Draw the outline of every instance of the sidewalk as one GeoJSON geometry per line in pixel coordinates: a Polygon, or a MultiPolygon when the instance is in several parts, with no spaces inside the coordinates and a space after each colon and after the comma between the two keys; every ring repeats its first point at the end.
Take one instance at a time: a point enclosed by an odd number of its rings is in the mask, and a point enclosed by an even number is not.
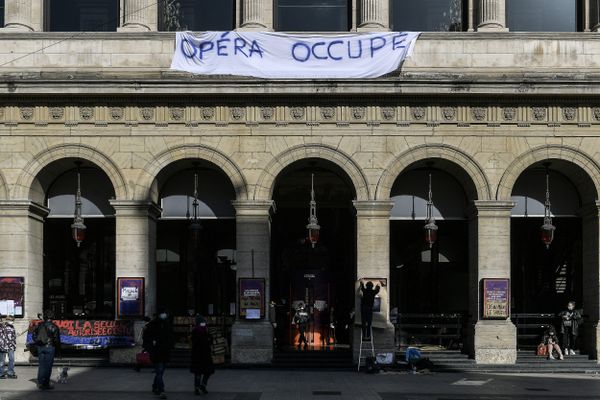
{"type": "MultiPolygon", "coordinates": [[[[308,371],[252,370],[218,370],[209,383],[209,394],[205,396],[193,396],[192,375],[185,369],[168,369],[165,375],[166,389],[170,399],[259,400],[295,400],[312,399],[323,400],[340,399],[352,400],[441,399],[502,399],[597,398],[600,391],[600,375],[529,375],[471,374],[445,373],[426,375],[410,375],[403,373],[382,373],[375,375],[353,372],[339,372],[324,370],[308,371]]],[[[38,391],[35,384],[36,367],[18,367],[19,380],[0,380],[0,400],[71,399],[75,400],[126,399],[156,399],[150,391],[153,374],[148,368],[137,374],[133,369],[118,368],[72,368],[69,372],[70,377],[68,384],[57,384],[54,391],[38,391]]],[[[53,379],[58,374],[54,368],[53,379]]]]}

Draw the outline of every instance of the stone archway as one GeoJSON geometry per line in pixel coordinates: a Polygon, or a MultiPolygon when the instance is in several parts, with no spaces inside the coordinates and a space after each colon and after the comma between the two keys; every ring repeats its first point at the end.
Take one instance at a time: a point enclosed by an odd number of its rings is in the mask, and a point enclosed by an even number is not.
{"type": "Polygon", "coordinates": [[[237,199],[242,200],[248,199],[248,185],[244,176],[240,168],[224,154],[215,149],[204,146],[194,145],[183,145],[171,148],[159,154],[144,167],[137,181],[135,191],[135,198],[143,200],[153,200],[152,187],[153,182],[160,171],[168,165],[176,161],[187,159],[199,159],[208,161],[219,167],[229,178],[234,187],[237,199]]]}
{"type": "Polygon", "coordinates": [[[280,154],[276,155],[272,160],[265,168],[258,180],[254,195],[254,199],[270,199],[272,196],[276,179],[280,172],[295,161],[312,158],[327,160],[335,164],[345,172],[353,183],[356,193],[357,200],[362,201],[371,199],[367,180],[363,172],[356,162],[348,155],[332,147],[324,145],[301,145],[289,149],[280,154]]]}
{"type": "Polygon", "coordinates": [[[416,162],[428,159],[441,159],[446,160],[456,165],[458,170],[463,171],[462,175],[466,174],[470,178],[471,182],[466,179],[460,179],[460,174],[456,175],[465,189],[472,187],[472,193],[468,193],[471,198],[479,200],[488,200],[492,198],[489,181],[482,168],[473,158],[459,149],[446,145],[438,144],[440,145],[424,145],[413,148],[401,154],[391,163],[385,169],[377,185],[375,196],[376,199],[387,199],[394,183],[397,177],[407,168],[416,162]]]}

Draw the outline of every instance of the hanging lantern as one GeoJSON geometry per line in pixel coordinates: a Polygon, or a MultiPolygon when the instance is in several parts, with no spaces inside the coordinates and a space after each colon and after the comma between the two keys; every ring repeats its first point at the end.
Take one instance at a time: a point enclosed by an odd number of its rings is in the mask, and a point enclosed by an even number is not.
{"type": "Polygon", "coordinates": [[[86,228],[82,215],[81,185],[80,184],[80,172],[81,162],[77,161],[76,163],[77,169],[77,188],[75,202],[74,220],[71,226],[72,232],[72,236],[76,243],[79,248],[81,244],[84,241],[86,228]]]}
{"type": "Polygon", "coordinates": [[[433,216],[432,186],[432,174],[430,169],[428,173],[429,183],[429,187],[427,207],[427,222],[424,228],[424,238],[430,249],[437,240],[437,235],[438,227],[435,223],[435,220],[433,216]]]}
{"type": "Polygon", "coordinates": [[[549,162],[545,164],[546,170],[546,197],[544,205],[544,219],[543,224],[541,227],[541,238],[547,249],[549,249],[554,237],[554,232],[556,228],[552,223],[551,210],[550,196],[549,185],[549,162]]]}
{"type": "Polygon", "coordinates": [[[318,225],[318,221],[316,215],[316,202],[314,198],[314,173],[311,176],[311,191],[310,212],[308,220],[309,224],[305,226],[308,230],[308,237],[311,244],[313,249],[317,243],[319,239],[320,231],[320,226],[318,225]]]}
{"type": "MultiPolygon", "coordinates": [[[[193,217],[190,221],[189,228],[191,238],[194,243],[196,243],[200,240],[201,232],[203,228],[199,218],[198,217],[198,209],[199,205],[198,196],[198,174],[196,171],[194,174],[194,199],[192,203],[193,213],[193,217]]],[[[188,214],[189,217],[189,211],[188,214]]]]}

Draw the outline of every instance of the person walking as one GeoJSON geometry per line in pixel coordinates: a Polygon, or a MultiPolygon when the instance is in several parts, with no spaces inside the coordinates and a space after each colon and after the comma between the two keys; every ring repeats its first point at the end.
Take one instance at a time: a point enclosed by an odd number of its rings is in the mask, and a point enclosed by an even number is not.
{"type": "Polygon", "coordinates": [[[168,398],[165,392],[164,375],[165,369],[170,357],[171,350],[173,346],[172,328],[168,318],[168,313],[166,309],[162,309],[154,319],[149,322],[144,330],[143,337],[143,349],[150,353],[150,359],[153,363],[155,376],[152,386],[152,392],[160,396],[161,400],[168,398]]]}
{"type": "Polygon", "coordinates": [[[374,289],[373,287],[373,283],[370,281],[366,283],[366,288],[361,279],[360,285],[360,289],[362,293],[361,308],[362,335],[364,340],[370,340],[373,312],[374,302],[375,296],[379,293],[380,287],[378,284],[374,289]]]}
{"type": "Polygon", "coordinates": [[[560,313],[561,321],[561,333],[562,333],[564,356],[576,354],[574,350],[576,346],[576,342],[582,317],[580,313],[575,308],[575,301],[570,301],[567,306],[567,310],[560,313]]]}
{"type": "Polygon", "coordinates": [[[211,345],[211,339],[205,318],[197,314],[195,321],[195,326],[192,331],[192,343],[191,366],[190,370],[194,375],[194,391],[197,396],[201,393],[208,394],[207,385],[209,377],[215,372],[212,358],[211,345]]]}
{"type": "Polygon", "coordinates": [[[304,344],[304,348],[306,351],[308,344],[307,339],[305,335],[306,329],[309,319],[309,315],[305,308],[305,305],[302,303],[300,303],[296,312],[293,318],[293,322],[297,327],[299,334],[298,349],[301,349],[303,343],[304,344]]]}
{"type": "Polygon", "coordinates": [[[50,378],[54,361],[56,355],[60,356],[61,350],[60,330],[52,320],[55,314],[50,310],[46,310],[43,315],[43,320],[35,329],[32,334],[33,341],[37,348],[38,360],[39,365],[37,378],[38,388],[41,390],[47,390],[55,388],[50,383],[50,378]]]}
{"type": "Polygon", "coordinates": [[[17,377],[14,370],[14,365],[16,346],[16,332],[13,325],[14,321],[14,317],[8,316],[4,322],[0,323],[0,379],[16,379],[17,377]],[[8,357],[8,363],[5,361],[8,357]]]}

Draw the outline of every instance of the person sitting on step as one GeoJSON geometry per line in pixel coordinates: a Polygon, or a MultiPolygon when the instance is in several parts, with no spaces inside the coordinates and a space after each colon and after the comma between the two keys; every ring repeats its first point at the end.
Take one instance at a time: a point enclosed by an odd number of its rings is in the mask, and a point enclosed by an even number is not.
{"type": "Polygon", "coordinates": [[[547,348],[548,360],[554,360],[555,358],[553,355],[553,349],[557,352],[560,360],[564,360],[564,357],[560,347],[558,344],[558,339],[554,327],[549,327],[545,332],[543,337],[543,341],[547,348]]]}

